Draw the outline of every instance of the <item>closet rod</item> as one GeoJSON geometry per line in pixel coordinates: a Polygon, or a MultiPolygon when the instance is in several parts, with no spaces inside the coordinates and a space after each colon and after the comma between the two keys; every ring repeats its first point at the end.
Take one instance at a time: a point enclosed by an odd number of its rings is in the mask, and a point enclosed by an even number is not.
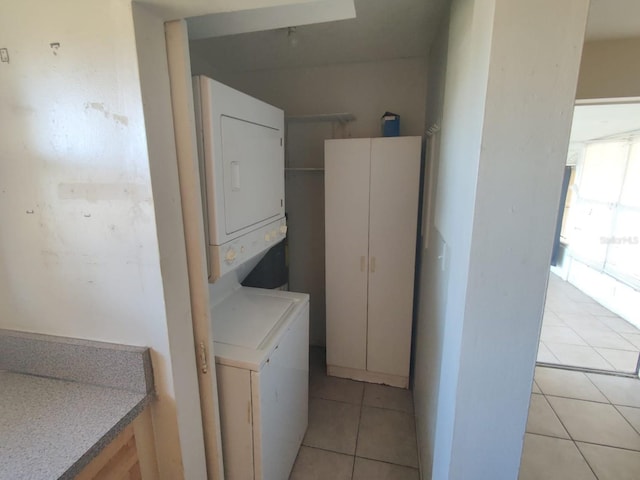
{"type": "Polygon", "coordinates": [[[324,168],[312,167],[286,167],[284,172],[288,171],[301,172],[324,172],[324,168]]]}

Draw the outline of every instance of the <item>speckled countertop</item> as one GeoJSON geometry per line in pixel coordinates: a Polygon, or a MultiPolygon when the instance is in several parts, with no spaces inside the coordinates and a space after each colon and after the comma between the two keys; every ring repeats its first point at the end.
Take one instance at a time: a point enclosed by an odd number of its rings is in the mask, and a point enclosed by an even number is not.
{"type": "Polygon", "coordinates": [[[149,348],[0,329],[0,480],[45,480],[72,479],[110,442],[141,413],[144,407],[154,396],[153,375],[149,348]]]}
{"type": "Polygon", "coordinates": [[[128,424],[141,412],[148,398],[148,394],[68,381],[0,371],[0,480],[45,480],[73,478],[85,466],[128,424]]]}

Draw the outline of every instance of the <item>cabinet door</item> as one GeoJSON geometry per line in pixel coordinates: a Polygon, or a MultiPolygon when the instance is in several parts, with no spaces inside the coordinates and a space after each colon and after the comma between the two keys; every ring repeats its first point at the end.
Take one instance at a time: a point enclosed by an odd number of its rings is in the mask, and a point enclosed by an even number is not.
{"type": "Polygon", "coordinates": [[[410,356],[416,245],[421,141],[420,137],[372,138],[369,229],[370,233],[369,241],[370,267],[368,295],[368,340],[367,371],[403,376],[408,376],[410,356]]]}
{"type": "Polygon", "coordinates": [[[364,370],[366,365],[367,297],[367,272],[369,216],[370,139],[349,139],[345,140],[329,140],[325,142],[325,190],[326,314],[327,364],[331,365],[364,370]]]}
{"type": "Polygon", "coordinates": [[[226,480],[252,480],[254,473],[253,450],[253,424],[252,413],[251,380],[250,371],[238,368],[222,365],[216,365],[220,410],[220,417],[224,470],[226,480]]]}

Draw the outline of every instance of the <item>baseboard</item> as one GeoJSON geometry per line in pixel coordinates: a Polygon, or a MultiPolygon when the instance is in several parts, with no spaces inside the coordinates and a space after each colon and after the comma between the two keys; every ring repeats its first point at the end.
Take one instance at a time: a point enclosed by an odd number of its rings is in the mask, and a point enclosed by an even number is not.
{"type": "Polygon", "coordinates": [[[330,376],[345,378],[372,383],[382,384],[401,388],[408,389],[409,385],[409,377],[381,373],[330,365],[327,365],[327,374],[330,376]]]}

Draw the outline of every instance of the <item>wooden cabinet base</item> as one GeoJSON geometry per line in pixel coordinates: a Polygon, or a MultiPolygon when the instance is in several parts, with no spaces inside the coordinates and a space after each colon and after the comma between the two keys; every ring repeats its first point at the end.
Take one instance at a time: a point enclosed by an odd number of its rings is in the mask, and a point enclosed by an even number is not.
{"type": "Polygon", "coordinates": [[[369,371],[329,365],[327,365],[327,375],[332,376],[351,379],[364,382],[382,384],[407,389],[409,385],[409,378],[404,376],[400,376],[369,371]]]}
{"type": "Polygon", "coordinates": [[[76,480],[153,480],[158,478],[158,473],[151,420],[149,408],[145,408],[141,414],[121,432],[76,476],[76,480]]]}

